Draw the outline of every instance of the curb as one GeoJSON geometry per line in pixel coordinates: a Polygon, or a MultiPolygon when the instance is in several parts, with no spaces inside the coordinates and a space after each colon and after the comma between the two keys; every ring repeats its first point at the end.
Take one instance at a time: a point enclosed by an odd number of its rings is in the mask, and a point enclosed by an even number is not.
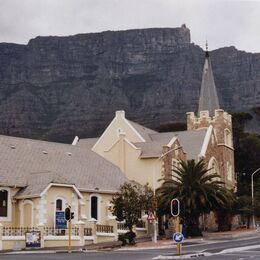
{"type": "Polygon", "coordinates": [[[192,258],[204,256],[210,256],[213,254],[209,253],[196,253],[192,254],[183,255],[177,256],[179,255],[171,256],[166,256],[160,255],[156,257],[152,258],[153,259],[183,259],[192,258]]]}

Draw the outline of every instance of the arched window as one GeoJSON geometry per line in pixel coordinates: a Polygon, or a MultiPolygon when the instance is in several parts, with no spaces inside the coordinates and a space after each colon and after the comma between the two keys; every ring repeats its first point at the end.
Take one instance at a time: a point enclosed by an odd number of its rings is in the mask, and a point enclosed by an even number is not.
{"type": "Polygon", "coordinates": [[[8,191],[4,189],[3,189],[1,190],[0,191],[0,217],[7,217],[8,215],[8,191]]]}
{"type": "Polygon", "coordinates": [[[210,169],[208,172],[208,174],[216,174],[220,175],[218,164],[215,158],[214,157],[210,157],[212,158],[210,159],[208,165],[208,169],[210,169]]]}
{"type": "Polygon", "coordinates": [[[62,199],[57,199],[56,202],[56,211],[62,211],[63,209],[63,204],[62,199]]]}
{"type": "Polygon", "coordinates": [[[98,220],[98,197],[96,196],[92,196],[91,199],[91,218],[93,218],[97,220],[98,220]]]}

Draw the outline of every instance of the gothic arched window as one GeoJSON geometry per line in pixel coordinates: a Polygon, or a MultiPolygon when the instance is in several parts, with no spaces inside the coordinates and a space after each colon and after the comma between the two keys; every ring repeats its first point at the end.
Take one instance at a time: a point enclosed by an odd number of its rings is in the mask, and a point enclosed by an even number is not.
{"type": "Polygon", "coordinates": [[[56,202],[56,211],[62,211],[63,210],[63,206],[62,208],[63,205],[63,203],[62,199],[57,199],[56,202]]]}
{"type": "Polygon", "coordinates": [[[210,161],[209,159],[208,168],[209,170],[207,174],[218,174],[220,179],[220,173],[217,160],[213,157],[211,157],[210,161]]]}
{"type": "Polygon", "coordinates": [[[91,218],[95,218],[94,219],[98,220],[98,197],[96,196],[91,196],[91,218]]]}
{"type": "Polygon", "coordinates": [[[0,191],[0,217],[7,217],[8,213],[8,191],[4,189],[3,189],[1,190],[0,191]]]}

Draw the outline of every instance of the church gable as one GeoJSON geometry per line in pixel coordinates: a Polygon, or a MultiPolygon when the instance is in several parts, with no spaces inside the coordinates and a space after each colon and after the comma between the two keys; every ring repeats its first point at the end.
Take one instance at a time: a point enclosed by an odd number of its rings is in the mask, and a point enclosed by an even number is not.
{"type": "Polygon", "coordinates": [[[144,142],[146,141],[145,137],[148,136],[149,131],[152,132],[155,132],[130,121],[125,118],[125,112],[123,111],[116,111],[115,117],[114,118],[101,136],[95,144],[92,149],[95,152],[99,154],[104,156],[104,151],[108,150],[119,138],[120,134],[124,134],[129,141],[133,143],[138,142],[144,142]]]}
{"type": "Polygon", "coordinates": [[[124,134],[120,134],[118,139],[109,149],[104,151],[104,155],[107,160],[111,162],[115,165],[117,166],[125,173],[126,164],[126,160],[137,159],[139,158],[141,151],[141,149],[137,147],[132,143],[128,140],[124,134]]]}

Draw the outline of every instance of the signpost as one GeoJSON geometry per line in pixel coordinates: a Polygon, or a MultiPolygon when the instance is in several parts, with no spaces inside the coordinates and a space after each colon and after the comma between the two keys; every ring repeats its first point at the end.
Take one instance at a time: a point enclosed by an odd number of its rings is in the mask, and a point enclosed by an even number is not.
{"type": "Polygon", "coordinates": [[[181,242],[182,242],[184,237],[182,233],[180,233],[180,220],[179,216],[180,212],[180,201],[176,198],[175,198],[171,200],[171,215],[174,217],[176,217],[176,233],[173,234],[173,238],[176,243],[177,241],[177,246],[176,251],[177,249],[177,254],[180,255],[181,253],[181,242]]]}

